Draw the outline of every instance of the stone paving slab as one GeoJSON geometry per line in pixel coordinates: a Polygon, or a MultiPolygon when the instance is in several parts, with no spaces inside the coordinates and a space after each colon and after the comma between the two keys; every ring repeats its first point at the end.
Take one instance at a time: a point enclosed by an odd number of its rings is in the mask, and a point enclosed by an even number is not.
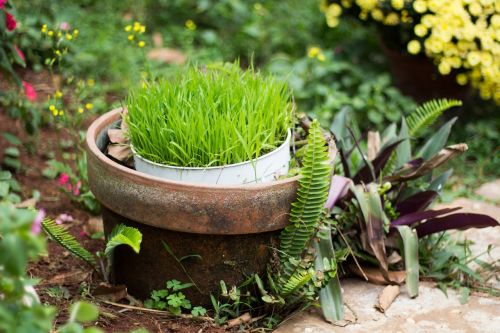
{"type": "MultiPolygon", "coordinates": [[[[400,294],[384,315],[374,307],[384,286],[373,285],[358,279],[342,279],[341,283],[344,293],[344,301],[353,311],[358,321],[342,327],[332,325],[324,321],[319,311],[315,310],[303,312],[285,321],[274,333],[339,333],[348,332],[352,333],[365,332],[433,332],[454,333],[477,332],[498,333],[500,329],[500,299],[472,295],[466,304],[461,305],[455,292],[451,290],[448,293],[448,297],[431,283],[423,281],[420,286],[420,294],[416,299],[410,299],[403,285],[400,294]]],[[[352,313],[347,315],[352,317],[352,313]]]]}
{"type": "Polygon", "coordinates": [[[500,179],[497,179],[497,180],[487,183],[484,184],[478,188],[475,192],[475,193],[488,199],[493,201],[500,202],[500,179]]]}
{"type": "MultiPolygon", "coordinates": [[[[356,322],[343,327],[335,326],[328,323],[322,318],[320,311],[316,310],[302,312],[286,321],[277,329],[274,333],[341,333],[348,332],[352,333],[365,332],[416,332],[421,333],[432,332],[455,333],[482,332],[500,333],[500,298],[495,298],[485,295],[471,295],[467,304],[461,305],[457,294],[452,290],[448,290],[448,297],[431,282],[421,282],[418,297],[412,300],[406,292],[405,286],[401,286],[401,293],[384,315],[374,307],[378,300],[378,296],[384,287],[368,283],[359,279],[342,279],[341,284],[343,289],[344,301],[353,312],[346,310],[346,318],[357,318],[356,322]]],[[[478,254],[485,250],[488,244],[492,244],[497,247],[488,255],[484,255],[481,259],[489,261],[500,261],[500,226],[495,228],[471,229],[461,233],[457,233],[457,237],[465,237],[476,242],[471,248],[473,252],[478,254]]],[[[487,214],[500,221],[500,207],[492,204],[466,199],[459,199],[440,207],[463,206],[461,211],[487,214]]],[[[493,200],[490,195],[488,199],[493,200]]]]}

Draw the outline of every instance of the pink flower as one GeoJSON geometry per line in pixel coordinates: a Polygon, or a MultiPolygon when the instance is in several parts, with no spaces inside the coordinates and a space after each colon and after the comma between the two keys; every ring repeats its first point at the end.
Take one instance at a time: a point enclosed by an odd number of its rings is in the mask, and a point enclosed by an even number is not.
{"type": "Polygon", "coordinates": [[[7,2],[7,0],[0,0],[0,9],[3,9],[5,5],[7,2]]]}
{"type": "Polygon", "coordinates": [[[69,175],[65,173],[61,173],[61,175],[59,177],[58,182],[60,185],[64,185],[68,183],[69,181],[69,175]]]}
{"type": "Polygon", "coordinates": [[[82,229],[79,234],[79,236],[83,238],[84,237],[88,237],[88,235],[85,230],[82,229]]]}
{"type": "Polygon", "coordinates": [[[17,23],[14,18],[10,13],[6,12],[5,11],[6,19],[6,26],[7,30],[11,31],[15,29],[17,25],[17,23]]]}
{"type": "Polygon", "coordinates": [[[68,22],[61,22],[59,26],[60,29],[64,31],[66,31],[70,29],[70,26],[68,22]]]}
{"type": "Polygon", "coordinates": [[[56,224],[62,224],[66,222],[72,222],[74,220],[72,216],[68,214],[63,213],[58,216],[55,221],[56,224]]]}
{"type": "Polygon", "coordinates": [[[14,47],[18,55],[23,61],[24,63],[25,61],[25,56],[23,52],[15,45],[14,46],[14,47]]]}
{"type": "Polygon", "coordinates": [[[31,231],[33,234],[38,235],[41,231],[41,224],[46,215],[45,211],[44,209],[40,209],[37,214],[32,224],[31,231]]]}
{"type": "Polygon", "coordinates": [[[81,182],[82,181],[78,181],[74,187],[73,188],[73,195],[78,196],[80,194],[81,182]]]}
{"type": "Polygon", "coordinates": [[[37,96],[37,94],[35,90],[32,85],[24,81],[22,83],[23,85],[25,94],[28,100],[32,101],[32,102],[36,100],[37,96]]]}

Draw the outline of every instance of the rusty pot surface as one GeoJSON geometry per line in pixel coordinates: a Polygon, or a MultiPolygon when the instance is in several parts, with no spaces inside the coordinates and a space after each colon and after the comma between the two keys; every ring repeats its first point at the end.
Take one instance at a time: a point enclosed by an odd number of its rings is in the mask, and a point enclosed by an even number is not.
{"type": "Polygon", "coordinates": [[[116,248],[111,277],[115,282],[126,284],[131,294],[143,298],[147,298],[153,289],[164,289],[166,280],[174,279],[188,283],[187,272],[199,289],[191,288],[185,291],[193,303],[208,305],[210,293],[217,293],[219,281],[223,280],[230,284],[239,284],[250,274],[264,272],[270,256],[269,246],[277,246],[279,231],[287,224],[291,203],[295,200],[298,183],[298,177],[267,183],[246,185],[201,185],[170,181],[141,173],[113,161],[103,153],[108,145],[107,130],[120,119],[121,108],[105,114],[93,122],[87,132],[88,172],[90,188],[103,207],[103,220],[106,235],[117,224],[121,223],[138,228],[143,234],[141,252],[137,255],[127,248],[116,248]],[[182,262],[186,273],[179,264],[165,249],[162,241],[167,243],[178,258],[190,255],[198,255],[182,262]]]}

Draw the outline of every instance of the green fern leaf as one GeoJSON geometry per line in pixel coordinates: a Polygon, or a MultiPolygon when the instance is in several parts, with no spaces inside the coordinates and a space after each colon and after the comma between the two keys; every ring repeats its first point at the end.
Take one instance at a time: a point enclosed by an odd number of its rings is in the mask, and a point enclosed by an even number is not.
{"type": "Polygon", "coordinates": [[[324,138],[320,127],[317,121],[313,121],[308,137],[308,145],[303,160],[303,166],[300,171],[301,177],[299,181],[299,188],[297,192],[297,199],[292,205],[290,216],[289,225],[281,232],[280,253],[281,262],[288,262],[290,258],[299,259],[305,248],[317,229],[327,196],[330,182],[331,166],[328,162],[328,157],[324,138]]]}
{"type": "Polygon", "coordinates": [[[282,296],[285,297],[292,294],[301,288],[308,283],[312,279],[315,274],[314,269],[307,269],[309,270],[301,269],[297,269],[294,273],[288,280],[284,285],[282,291],[282,296]]]}
{"type": "Polygon", "coordinates": [[[462,105],[462,101],[451,99],[439,99],[437,100],[431,100],[425,103],[420,106],[407,118],[407,122],[410,136],[414,137],[421,130],[429,126],[445,111],[453,107],[462,105]]]}
{"type": "Polygon", "coordinates": [[[112,252],[117,246],[122,245],[126,245],[132,248],[134,252],[139,253],[140,249],[140,245],[142,241],[142,234],[138,229],[120,224],[115,227],[110,234],[106,245],[105,254],[106,256],[110,256],[112,252]]]}
{"type": "Polygon", "coordinates": [[[74,255],[87,263],[95,269],[97,265],[96,261],[93,255],[88,251],[65,229],[61,225],[56,224],[54,220],[45,219],[42,223],[43,230],[56,242],[67,250],[74,255]]]}

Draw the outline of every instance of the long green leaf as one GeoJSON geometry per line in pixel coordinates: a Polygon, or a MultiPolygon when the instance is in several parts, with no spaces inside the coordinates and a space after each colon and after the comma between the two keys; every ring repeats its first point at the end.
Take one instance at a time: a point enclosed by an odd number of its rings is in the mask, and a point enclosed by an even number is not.
{"type": "Polygon", "coordinates": [[[417,157],[421,157],[425,160],[427,160],[433,156],[437,153],[443,148],[444,148],[448,140],[451,130],[451,128],[456,121],[458,117],[454,117],[454,118],[445,123],[435,134],[430,137],[421,149],[417,155],[417,157]]]}
{"type": "MultiPolygon", "coordinates": [[[[342,294],[339,279],[336,273],[319,292],[319,299],[323,314],[327,321],[332,322],[343,320],[344,315],[342,294]]],[[[330,261],[335,260],[335,252],[333,246],[330,227],[329,226],[324,234],[323,232],[319,242],[315,242],[314,246],[316,250],[315,269],[321,271],[325,270],[324,260],[330,261]]]]}
{"type": "Polygon", "coordinates": [[[390,222],[385,214],[376,185],[372,183],[368,185],[368,191],[364,190],[363,186],[359,185],[351,188],[360,207],[364,222],[361,224],[362,236],[363,240],[362,243],[364,250],[373,253],[375,256],[379,265],[380,270],[386,281],[391,281],[388,272],[388,265],[385,247],[384,236],[384,226],[388,226],[390,222]]]}
{"type": "Polygon", "coordinates": [[[46,219],[42,223],[42,227],[45,232],[56,242],[67,250],[74,255],[87,263],[95,269],[96,269],[97,265],[96,261],[93,255],[88,251],[65,229],[61,225],[56,224],[54,220],[46,219]]]}
{"type": "Polygon", "coordinates": [[[107,245],[106,243],[105,255],[109,257],[115,248],[120,245],[126,245],[130,247],[134,252],[139,253],[142,240],[142,234],[138,229],[120,224],[115,227],[109,235],[107,245]]]}
{"type": "Polygon", "coordinates": [[[418,247],[418,237],[416,231],[407,226],[398,226],[397,228],[401,236],[403,243],[404,251],[404,255],[406,274],[406,284],[408,292],[411,298],[418,296],[419,282],[419,270],[418,247]]]}
{"type": "Polygon", "coordinates": [[[399,135],[399,139],[405,140],[401,142],[396,149],[395,153],[396,155],[396,161],[395,168],[397,169],[402,166],[411,159],[411,147],[409,130],[404,116],[401,122],[401,127],[399,135]]]}

